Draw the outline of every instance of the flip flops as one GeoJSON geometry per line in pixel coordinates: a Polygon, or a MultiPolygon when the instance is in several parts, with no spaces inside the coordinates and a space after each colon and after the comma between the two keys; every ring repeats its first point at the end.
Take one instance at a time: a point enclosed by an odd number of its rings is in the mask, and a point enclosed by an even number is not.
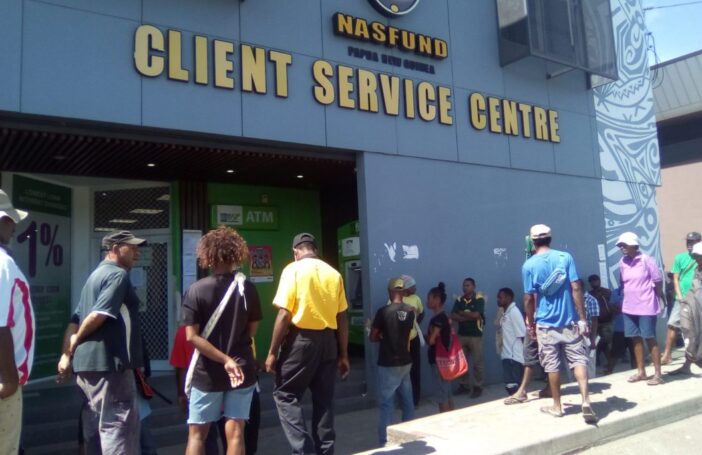
{"type": "Polygon", "coordinates": [[[563,417],[563,412],[555,409],[551,407],[540,407],[540,412],[547,414],[553,417],[557,417],[558,418],[563,417]]]}
{"type": "Polygon", "coordinates": [[[632,383],[633,383],[646,380],[647,378],[638,374],[637,374],[630,376],[627,380],[627,382],[632,383]]]}
{"type": "Polygon", "coordinates": [[[652,378],[647,381],[647,385],[652,386],[654,386],[664,384],[665,381],[659,376],[653,376],[652,378]]]}
{"type": "Polygon", "coordinates": [[[592,409],[591,406],[587,405],[583,405],[582,408],[582,414],[585,422],[589,424],[593,424],[597,422],[598,420],[596,415],[592,409]]]}
{"type": "Polygon", "coordinates": [[[504,402],[505,405],[512,405],[525,403],[528,399],[526,395],[522,397],[511,396],[505,399],[504,402]]]}

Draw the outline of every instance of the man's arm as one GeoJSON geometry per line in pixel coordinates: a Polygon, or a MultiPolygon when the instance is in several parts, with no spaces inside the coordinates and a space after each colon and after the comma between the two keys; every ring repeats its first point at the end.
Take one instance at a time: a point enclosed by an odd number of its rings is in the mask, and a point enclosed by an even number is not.
{"type": "Polygon", "coordinates": [[[226,354],[222,352],[213,345],[206,339],[200,335],[200,328],[198,323],[193,325],[186,325],[186,339],[203,355],[213,361],[223,364],[225,370],[228,374],[232,382],[232,386],[236,387],[243,382],[244,378],[240,365],[233,359],[226,354]]]}
{"type": "Polygon", "coordinates": [[[15,362],[14,351],[14,342],[9,327],[0,327],[0,399],[4,399],[9,397],[16,393],[19,387],[19,378],[15,362]]]}
{"type": "Polygon", "coordinates": [[[663,290],[662,281],[657,281],[659,282],[655,282],[655,287],[656,295],[658,296],[661,308],[665,307],[666,306],[666,302],[665,295],[663,290]]]}
{"type": "Polygon", "coordinates": [[[347,310],[337,313],[336,319],[337,325],[338,360],[338,366],[340,377],[345,380],[348,375],[350,370],[350,365],[348,357],[348,333],[347,310]]]}
{"type": "Polygon", "coordinates": [[[70,340],[68,353],[71,357],[75,352],[77,346],[81,343],[91,334],[101,327],[109,316],[103,313],[91,312],[80,325],[76,334],[69,337],[70,340]]]}
{"type": "Polygon", "coordinates": [[[59,384],[65,383],[71,376],[71,358],[70,345],[72,336],[78,332],[79,326],[76,322],[70,322],[65,330],[63,339],[60,359],[57,366],[57,371],[58,373],[56,381],[59,384]]]}
{"type": "Polygon", "coordinates": [[[525,311],[525,315],[527,330],[529,334],[532,338],[536,338],[535,323],[535,299],[534,294],[530,293],[525,293],[523,297],[523,303],[525,311]]]}
{"type": "Polygon", "coordinates": [[[585,310],[584,301],[584,296],[582,288],[578,281],[572,281],[571,284],[571,291],[577,312],[581,321],[587,321],[585,310]]]}
{"type": "Polygon", "coordinates": [[[265,363],[266,371],[274,374],[276,365],[278,354],[284,338],[287,333],[291,323],[292,315],[287,309],[280,308],[275,321],[268,355],[265,363]]]}
{"type": "Polygon", "coordinates": [[[680,282],[679,280],[680,276],[679,273],[674,273],[673,276],[674,287],[676,298],[679,302],[683,298],[680,286],[680,282]]]}

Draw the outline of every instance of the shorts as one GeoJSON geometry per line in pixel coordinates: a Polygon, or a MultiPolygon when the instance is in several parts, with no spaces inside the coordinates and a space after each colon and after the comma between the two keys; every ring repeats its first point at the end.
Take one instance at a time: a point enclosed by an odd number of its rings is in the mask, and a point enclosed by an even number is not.
{"type": "Polygon", "coordinates": [[[542,327],[537,327],[537,337],[539,345],[539,357],[541,365],[546,373],[556,373],[560,371],[561,363],[561,354],[565,354],[569,370],[576,366],[583,366],[587,367],[589,361],[588,350],[585,344],[585,338],[579,334],[577,327],[573,325],[564,328],[542,327]]]}
{"type": "Polygon", "coordinates": [[[527,332],[527,334],[524,338],[523,354],[524,360],[524,367],[536,367],[540,365],[538,347],[538,343],[536,339],[532,339],[527,332]]]}
{"type": "Polygon", "coordinates": [[[218,421],[222,418],[248,420],[250,411],[253,392],[256,386],[255,384],[246,388],[230,390],[223,392],[205,392],[192,387],[189,403],[189,413],[188,424],[204,424],[218,421]]]}
{"type": "Polygon", "coordinates": [[[0,454],[13,454],[18,453],[21,433],[23,405],[22,398],[22,387],[20,386],[14,394],[4,399],[0,400],[0,454]]]}
{"type": "Polygon", "coordinates": [[[626,351],[627,345],[627,341],[625,335],[624,337],[624,332],[614,332],[613,337],[612,345],[611,356],[616,359],[620,359],[624,357],[626,351]]]}
{"type": "Polygon", "coordinates": [[[653,315],[637,315],[623,314],[625,336],[629,338],[638,337],[646,339],[656,338],[656,328],[657,316],[653,315]]]}
{"type": "Polygon", "coordinates": [[[444,403],[452,399],[452,381],[448,381],[443,379],[436,364],[432,364],[431,368],[433,372],[433,382],[432,386],[433,390],[432,397],[437,404],[444,403]]]}
{"type": "Polygon", "coordinates": [[[668,320],[667,325],[674,328],[679,329],[681,328],[680,308],[680,304],[678,300],[675,300],[670,313],[668,320]]]}
{"type": "Polygon", "coordinates": [[[502,359],[503,381],[507,388],[514,387],[518,387],[522,381],[524,369],[524,365],[512,359],[502,359]]]}

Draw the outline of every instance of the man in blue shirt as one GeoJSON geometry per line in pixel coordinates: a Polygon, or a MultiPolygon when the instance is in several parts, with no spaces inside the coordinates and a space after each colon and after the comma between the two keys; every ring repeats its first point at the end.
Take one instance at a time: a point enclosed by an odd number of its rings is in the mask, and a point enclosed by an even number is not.
{"type": "Polygon", "coordinates": [[[581,392],[583,417],[587,423],[595,423],[597,418],[590,404],[588,389],[587,370],[588,361],[587,344],[589,330],[585,315],[583,292],[572,256],[568,253],[550,248],[552,237],[550,228],[542,224],[531,226],[530,235],[536,249],[535,254],[524,263],[522,270],[527,329],[538,340],[540,362],[548,376],[553,399],[553,406],[540,408],[543,412],[559,418],[563,415],[560,397],[560,355],[565,354],[569,369],[573,369],[581,392]]]}

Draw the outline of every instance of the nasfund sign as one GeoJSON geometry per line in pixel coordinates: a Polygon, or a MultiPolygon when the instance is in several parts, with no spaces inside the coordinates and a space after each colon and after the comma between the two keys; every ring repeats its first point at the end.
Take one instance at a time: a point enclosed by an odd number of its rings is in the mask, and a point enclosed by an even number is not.
{"type": "Polygon", "coordinates": [[[409,13],[419,4],[419,0],[369,0],[373,7],[377,9],[381,14],[392,17],[393,16],[401,16],[409,13]]]}

